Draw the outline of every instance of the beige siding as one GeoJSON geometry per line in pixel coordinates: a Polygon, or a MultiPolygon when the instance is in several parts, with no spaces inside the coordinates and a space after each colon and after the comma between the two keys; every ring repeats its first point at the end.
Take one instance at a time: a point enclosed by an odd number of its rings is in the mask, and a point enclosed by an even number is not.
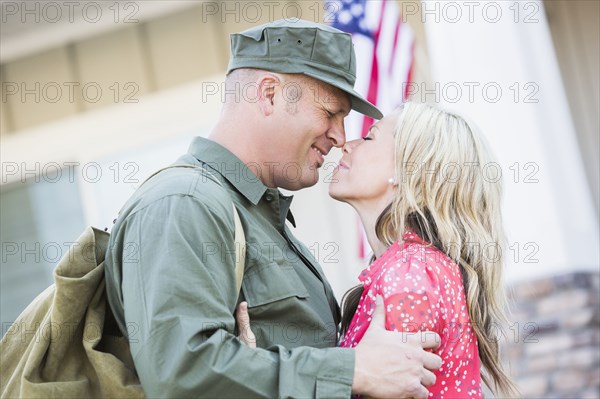
{"type": "Polygon", "coordinates": [[[102,106],[136,100],[149,91],[149,75],[147,71],[147,61],[144,56],[139,30],[139,24],[132,24],[125,28],[75,44],[75,62],[78,72],[78,81],[82,88],[76,92],[81,94],[80,100],[84,111],[102,106]],[[101,94],[97,95],[97,88],[101,88],[101,94]]]}
{"type": "Polygon", "coordinates": [[[4,135],[9,131],[7,117],[8,119],[7,108],[7,107],[4,102],[0,102],[0,135],[4,135]]]}
{"type": "Polygon", "coordinates": [[[11,113],[10,119],[14,125],[12,126],[15,130],[22,129],[59,118],[68,116],[77,112],[77,107],[74,99],[69,96],[69,82],[75,82],[76,80],[69,62],[68,51],[67,47],[60,47],[13,62],[4,66],[4,77],[7,83],[19,85],[19,92],[7,99],[8,107],[11,113]],[[21,96],[23,88],[33,93],[21,96]]]}
{"type": "MultiPolygon", "coordinates": [[[[278,1],[276,5],[269,2],[251,2],[255,4],[241,2],[219,1],[220,8],[216,15],[219,27],[218,34],[227,54],[228,60],[229,46],[229,34],[242,31],[254,26],[260,25],[268,22],[271,20],[281,19],[285,10],[289,10],[289,16],[292,17],[296,16],[295,11],[298,7],[290,6],[286,6],[289,1],[278,1]],[[236,14],[235,10],[239,11],[236,14]],[[269,19],[270,16],[274,18],[269,19]],[[254,4],[259,6],[258,8],[254,4]]],[[[300,2],[291,2],[295,4],[300,2]]]]}
{"type": "Polygon", "coordinates": [[[8,105],[4,98],[4,67],[0,67],[0,135],[3,135],[9,132],[10,121],[9,120],[10,116],[9,114],[8,105]]]}
{"type": "Polygon", "coordinates": [[[163,89],[174,85],[201,78],[205,76],[217,73],[225,69],[228,56],[228,47],[223,47],[224,41],[217,31],[217,23],[216,18],[204,15],[200,6],[152,21],[144,27],[149,45],[150,60],[153,70],[157,89],[163,89]]]}

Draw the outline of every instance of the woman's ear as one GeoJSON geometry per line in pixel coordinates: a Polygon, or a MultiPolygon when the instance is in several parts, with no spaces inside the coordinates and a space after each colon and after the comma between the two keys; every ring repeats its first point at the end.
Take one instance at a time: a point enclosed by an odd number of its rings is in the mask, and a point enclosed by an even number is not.
{"type": "Polygon", "coordinates": [[[262,75],[258,81],[258,104],[264,116],[268,116],[272,114],[274,110],[275,106],[275,99],[276,93],[281,83],[280,78],[273,74],[265,74],[267,75],[262,75]]]}

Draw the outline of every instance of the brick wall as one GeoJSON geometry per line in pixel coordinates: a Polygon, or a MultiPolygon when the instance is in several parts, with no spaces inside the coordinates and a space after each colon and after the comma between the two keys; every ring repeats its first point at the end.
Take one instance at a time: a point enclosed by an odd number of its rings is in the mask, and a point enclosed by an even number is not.
{"type": "Polygon", "coordinates": [[[511,373],[515,378],[524,398],[600,398],[600,274],[596,272],[578,272],[517,284],[511,287],[509,297],[513,302],[511,319],[513,324],[502,329],[508,340],[504,345],[504,357],[509,360],[511,373]]]}

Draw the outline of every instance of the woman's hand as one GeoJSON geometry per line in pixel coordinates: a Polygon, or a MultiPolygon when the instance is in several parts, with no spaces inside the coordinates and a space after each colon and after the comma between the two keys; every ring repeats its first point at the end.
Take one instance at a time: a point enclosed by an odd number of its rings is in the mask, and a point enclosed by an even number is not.
{"type": "Polygon", "coordinates": [[[251,348],[256,348],[256,339],[254,334],[251,329],[250,324],[250,318],[248,312],[248,305],[246,301],[241,302],[236,310],[236,319],[240,335],[237,337],[245,344],[251,348]]]}

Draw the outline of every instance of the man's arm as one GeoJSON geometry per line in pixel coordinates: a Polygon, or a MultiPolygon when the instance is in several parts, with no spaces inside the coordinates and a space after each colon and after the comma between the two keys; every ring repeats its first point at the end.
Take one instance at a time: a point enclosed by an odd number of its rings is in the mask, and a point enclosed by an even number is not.
{"type": "Polygon", "coordinates": [[[229,203],[179,194],[167,196],[127,216],[118,230],[116,240],[122,244],[123,251],[113,256],[121,256],[123,302],[131,349],[137,371],[147,397],[257,397],[349,397],[353,378],[354,350],[340,348],[318,349],[303,347],[289,350],[279,346],[271,350],[246,348],[233,334],[235,323],[233,313],[237,298],[234,273],[234,261],[233,216],[229,203]],[[126,248],[135,248],[134,254],[126,248]]]}
{"type": "MultiPolygon", "coordinates": [[[[429,370],[437,370],[441,365],[441,360],[438,356],[423,351],[423,349],[436,349],[439,344],[439,336],[430,332],[413,334],[409,333],[400,334],[388,331],[384,328],[385,322],[385,313],[383,300],[378,296],[377,304],[370,327],[357,348],[355,368],[352,388],[352,392],[367,395],[372,395],[382,398],[406,398],[425,399],[429,397],[429,393],[425,387],[435,383],[435,375],[429,370]]],[[[250,319],[246,302],[242,302],[236,311],[236,318],[240,332],[240,340],[250,348],[255,348],[255,337],[250,324],[250,319]]]]}

